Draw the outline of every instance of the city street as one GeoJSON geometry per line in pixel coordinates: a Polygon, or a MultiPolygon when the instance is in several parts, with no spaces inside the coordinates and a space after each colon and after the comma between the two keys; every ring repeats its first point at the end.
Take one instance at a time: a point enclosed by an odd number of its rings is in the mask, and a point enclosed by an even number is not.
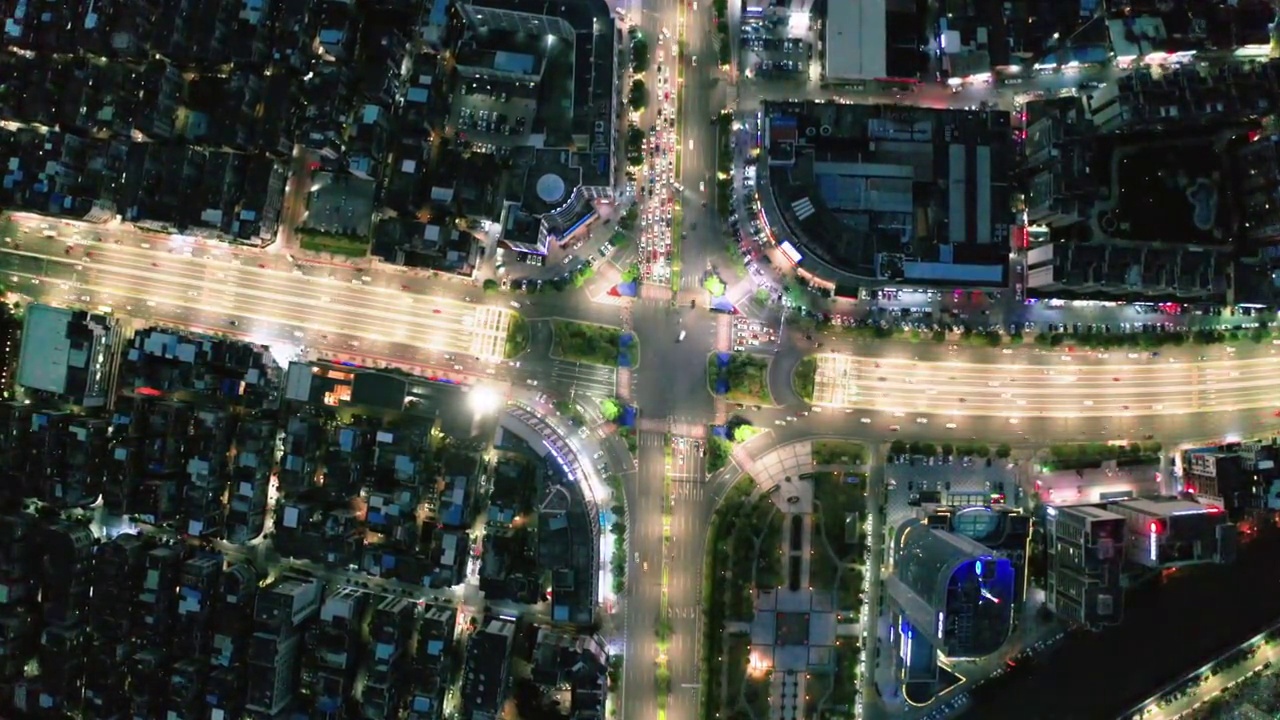
{"type": "MultiPolygon", "coordinates": [[[[700,281],[705,270],[729,267],[722,223],[733,210],[716,206],[717,125],[710,120],[727,108],[752,117],[764,98],[837,97],[854,102],[899,102],[932,107],[1016,106],[1032,94],[1069,91],[1083,80],[1114,81],[1115,69],[1031,74],[1017,84],[925,85],[906,93],[836,91],[750,78],[716,67],[717,41],[710,4],[695,12],[681,0],[654,0],[626,11],[650,42],[651,66],[664,65],[669,82],[660,84],[651,70],[650,105],[641,115],[640,127],[660,124],[667,92],[676,111],[673,141],[682,161],[661,171],[662,199],[674,184],[684,220],[670,231],[687,233],[671,266],[682,274],[672,304],[670,280],[655,278],[635,301],[606,296],[611,282],[588,281],[582,292],[486,292],[474,281],[384,266],[369,260],[330,260],[290,255],[287,230],[275,247],[258,250],[136,230],[116,224],[93,226],[16,213],[0,248],[0,273],[11,292],[51,304],[109,311],[133,321],[179,326],[269,344],[284,358],[323,357],[361,364],[399,366],[461,382],[491,382],[550,417],[555,399],[581,403],[595,432],[579,435],[583,454],[603,452],[623,483],[627,506],[626,589],[604,630],[625,652],[620,716],[626,719],[698,718],[701,585],[707,523],[724,489],[752,460],[780,446],[810,438],[836,436],[863,441],[874,459],[869,500],[883,498],[883,444],[891,440],[1008,442],[1025,449],[1062,441],[1159,441],[1165,444],[1273,432],[1280,426],[1280,403],[1269,393],[1280,373],[1280,345],[1247,343],[1101,352],[1026,344],[1001,347],[895,340],[868,342],[837,331],[797,330],[776,302],[757,308],[762,330],[738,333],[730,316],[707,313],[700,281]],[[705,433],[731,407],[711,397],[705,371],[709,353],[754,340],[764,344],[739,347],[771,360],[768,379],[774,403],[731,410],[769,432],[739,450],[731,467],[709,478],[705,471],[705,433]],[[551,318],[617,325],[620,314],[644,344],[641,366],[630,372],[552,357],[551,318]],[[618,395],[631,398],[642,416],[635,462],[589,401],[618,395]],[[664,588],[671,631],[666,647],[671,694],[663,705],[655,683],[664,588]],[[800,399],[791,382],[796,364],[820,352],[812,404],[800,399]],[[528,320],[530,348],[517,359],[502,361],[515,313],[528,320]]],[[[910,307],[974,324],[1167,322],[1190,326],[1250,324],[1250,318],[1149,313],[1103,304],[1058,307],[1018,302],[1008,290],[1002,298],[908,293],[906,299],[812,302],[858,318],[910,307]]],[[[309,164],[296,154],[284,214],[291,228],[304,213],[309,164]]],[[[565,268],[512,263],[509,278],[552,276],[565,268]]],[[[872,564],[868,618],[878,613],[878,561],[872,564]]],[[[655,210],[650,226],[662,223],[662,201],[645,201],[640,212],[655,210]]],[[[903,717],[870,701],[866,718],[903,717]]],[[[875,516],[871,553],[880,561],[880,520],[875,516]]],[[[724,272],[736,300],[752,294],[724,272]]],[[[736,152],[736,177],[741,178],[745,152],[736,152]]],[[[864,650],[874,658],[874,635],[864,650]]]]}

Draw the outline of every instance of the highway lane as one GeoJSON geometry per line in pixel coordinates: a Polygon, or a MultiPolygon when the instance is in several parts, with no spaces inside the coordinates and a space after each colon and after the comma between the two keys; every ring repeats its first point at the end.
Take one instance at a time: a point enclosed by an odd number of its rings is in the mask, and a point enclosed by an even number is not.
{"type": "Polygon", "coordinates": [[[698,685],[700,636],[701,570],[705,555],[706,520],[714,509],[705,470],[705,452],[703,442],[689,438],[676,438],[673,444],[671,476],[672,486],[672,516],[670,526],[670,552],[668,556],[668,611],[672,629],[672,637],[669,651],[672,688],[668,716],[675,718],[698,718],[698,685]]]}
{"type": "Polygon", "coordinates": [[[1274,408],[1277,404],[1272,389],[1280,375],[1280,354],[1237,360],[1178,361],[1173,356],[1164,362],[1119,364],[1090,362],[1090,358],[1064,354],[1052,357],[1059,362],[1013,363],[923,362],[893,358],[873,358],[831,354],[819,355],[814,404],[840,408],[884,410],[926,420],[925,415],[1000,415],[1014,424],[1030,417],[1106,418],[1274,408]]]}
{"type": "Polygon", "coordinates": [[[702,273],[711,267],[725,246],[720,230],[720,220],[729,210],[716,207],[717,129],[710,121],[713,115],[718,115],[727,105],[729,88],[726,74],[717,65],[716,34],[709,0],[704,0],[697,12],[687,6],[683,12],[685,32],[684,82],[682,86],[682,112],[679,130],[682,159],[684,225],[682,229],[688,235],[681,247],[681,258],[686,278],[683,287],[693,289],[700,287],[702,273]]]}
{"type": "Polygon", "coordinates": [[[658,710],[655,677],[658,648],[655,630],[660,610],[662,553],[662,501],[665,434],[641,432],[639,437],[637,481],[625,484],[629,520],[627,588],[624,604],[625,644],[623,676],[622,716],[626,718],[656,718],[658,710]]]}
{"type": "Polygon", "coordinates": [[[128,314],[130,305],[148,304],[196,311],[205,325],[229,327],[235,317],[288,325],[299,338],[304,331],[340,333],[374,343],[405,343],[485,359],[502,358],[511,311],[491,306],[478,306],[446,298],[426,298],[386,288],[303,274],[218,261],[206,255],[162,253],[105,243],[71,246],[71,254],[6,247],[0,254],[0,269],[25,293],[34,287],[33,277],[67,291],[63,301],[85,305],[111,305],[128,314]]]}

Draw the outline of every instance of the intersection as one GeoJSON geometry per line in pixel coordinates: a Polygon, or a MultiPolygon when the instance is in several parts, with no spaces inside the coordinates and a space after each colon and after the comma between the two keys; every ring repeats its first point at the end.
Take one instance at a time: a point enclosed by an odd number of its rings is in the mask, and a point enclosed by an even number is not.
{"type": "MultiPolygon", "coordinates": [[[[653,7],[632,7],[632,16],[651,39],[667,27],[682,37],[664,44],[666,62],[678,76],[676,145],[680,150],[680,197],[687,236],[676,259],[684,274],[675,303],[633,302],[630,325],[645,342],[646,357],[628,389],[647,424],[637,439],[636,471],[622,472],[630,524],[625,599],[608,630],[620,636],[625,655],[621,717],[638,718],[696,719],[699,693],[699,615],[707,522],[730,480],[772,449],[820,436],[850,437],[874,446],[889,440],[969,438],[1025,444],[1084,439],[1132,440],[1148,435],[1169,444],[1225,433],[1251,433],[1275,428],[1273,386],[1280,373],[1280,357],[1272,346],[1243,347],[1237,356],[1191,348],[1100,354],[1061,350],[964,348],[951,353],[894,342],[854,344],[838,353],[820,353],[813,406],[792,393],[789,374],[798,358],[815,350],[794,331],[781,337],[769,376],[776,405],[736,412],[768,430],[723,472],[709,477],[692,425],[706,429],[718,412],[705,383],[705,357],[730,341],[730,320],[706,312],[697,279],[704,269],[724,262],[721,221],[728,209],[714,206],[717,138],[708,118],[729,106],[751,112],[765,89],[715,67],[716,37],[709,12],[683,13],[679,0],[657,0],[653,7]],[[665,648],[671,678],[669,699],[660,703],[653,674],[661,649],[654,630],[664,612],[671,628],[665,648]],[[677,68],[676,41],[686,47],[677,68]]],[[[485,295],[474,285],[436,278],[410,277],[391,269],[295,259],[277,248],[266,251],[235,249],[113,227],[85,233],[60,225],[56,237],[42,237],[38,218],[13,218],[18,233],[0,249],[0,274],[14,291],[36,300],[65,305],[108,307],[123,317],[184,325],[269,343],[302,346],[330,356],[383,358],[387,364],[434,368],[443,374],[549,392],[563,399],[620,395],[617,370],[552,358],[537,320],[548,318],[617,323],[618,306],[586,301],[585,293],[543,294],[511,310],[511,295],[485,295]],[[535,337],[519,365],[499,362],[515,312],[531,321],[535,337]]],[[[981,85],[955,94],[945,88],[928,88],[912,101],[930,105],[965,105],[981,99],[1012,106],[1014,91],[981,85]]],[[[1061,79],[1050,78],[1019,87],[1055,88],[1061,79]]],[[[863,94],[856,102],[893,101],[889,96],[863,94]]]]}

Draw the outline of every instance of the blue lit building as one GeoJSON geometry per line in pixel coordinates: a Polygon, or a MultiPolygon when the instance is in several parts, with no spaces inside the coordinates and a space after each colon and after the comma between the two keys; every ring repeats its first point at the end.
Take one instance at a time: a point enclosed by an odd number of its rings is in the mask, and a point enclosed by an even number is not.
{"type": "Polygon", "coordinates": [[[937,658],[976,659],[995,653],[1008,639],[1013,626],[1018,590],[1018,575],[1009,557],[996,557],[988,547],[965,535],[931,526],[923,519],[909,519],[897,528],[893,548],[894,569],[885,582],[893,624],[893,641],[897,652],[896,669],[905,699],[920,706],[933,699],[939,680],[937,658]]]}

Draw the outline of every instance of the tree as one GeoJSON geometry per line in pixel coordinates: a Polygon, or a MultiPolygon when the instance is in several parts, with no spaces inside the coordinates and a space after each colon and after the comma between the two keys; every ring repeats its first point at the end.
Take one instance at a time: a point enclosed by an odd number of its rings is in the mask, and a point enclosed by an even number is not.
{"type": "Polygon", "coordinates": [[[999,459],[1006,459],[1011,456],[1012,450],[1010,446],[1006,443],[1002,443],[997,447],[996,454],[999,459]]]}
{"type": "Polygon", "coordinates": [[[632,69],[634,73],[639,74],[646,72],[650,64],[648,40],[638,35],[632,42],[631,49],[631,53],[632,69]]]}
{"type": "Polygon", "coordinates": [[[955,449],[954,445],[948,442],[944,442],[941,446],[941,451],[943,455],[949,457],[954,455],[955,449]]]}
{"type": "Polygon", "coordinates": [[[920,441],[913,441],[908,444],[909,453],[913,456],[922,454],[922,447],[920,441]]]}
{"type": "Polygon", "coordinates": [[[634,111],[639,112],[643,110],[647,105],[648,99],[647,88],[643,80],[639,79],[635,79],[631,85],[628,98],[629,107],[634,111]]]}
{"type": "Polygon", "coordinates": [[[893,440],[890,445],[890,455],[901,455],[906,454],[908,448],[906,443],[901,440],[893,440]]]}
{"type": "Polygon", "coordinates": [[[703,281],[704,288],[714,297],[719,297],[725,294],[726,288],[724,283],[716,274],[711,274],[703,281]]]}
{"type": "Polygon", "coordinates": [[[755,296],[756,300],[761,303],[768,303],[771,297],[769,291],[762,288],[756,291],[755,296]]]}
{"type": "Polygon", "coordinates": [[[606,421],[612,422],[620,416],[622,411],[621,405],[615,400],[611,398],[606,398],[601,403],[601,411],[602,415],[606,421]]]}
{"type": "Polygon", "coordinates": [[[499,284],[495,279],[485,279],[482,286],[485,293],[490,293],[496,292],[499,288],[499,284]]]}

